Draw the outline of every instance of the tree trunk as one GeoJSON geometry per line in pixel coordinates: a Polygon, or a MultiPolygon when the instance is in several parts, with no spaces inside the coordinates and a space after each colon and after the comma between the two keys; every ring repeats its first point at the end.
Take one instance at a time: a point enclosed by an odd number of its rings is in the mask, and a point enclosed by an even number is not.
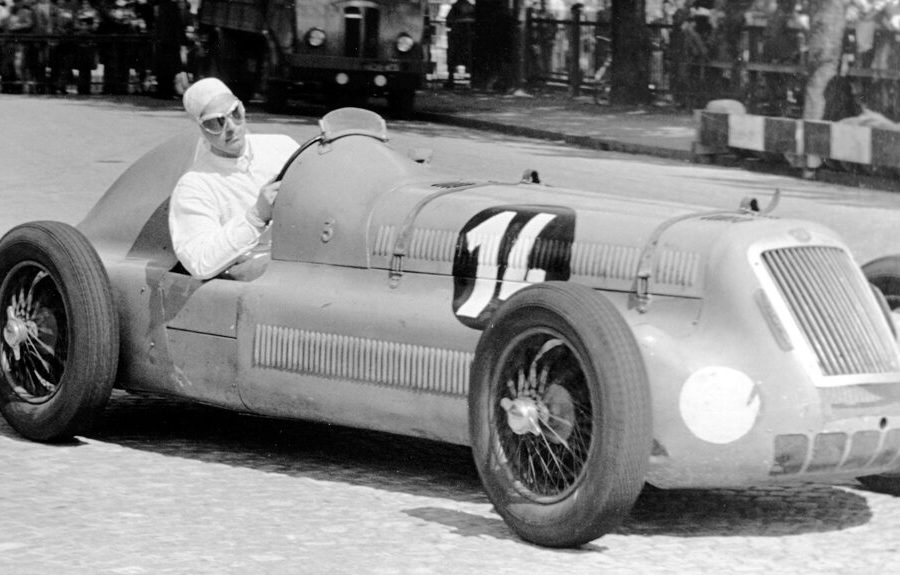
{"type": "Polygon", "coordinates": [[[845,25],[845,0],[810,0],[810,26],[806,69],[807,73],[803,118],[811,120],[819,120],[824,117],[826,106],[826,89],[831,81],[837,74],[840,66],[845,25]]]}
{"type": "Polygon", "coordinates": [[[649,103],[651,99],[649,84],[650,41],[646,24],[646,9],[644,0],[613,0],[611,14],[612,46],[613,59],[611,73],[610,103],[621,104],[649,103]]]}

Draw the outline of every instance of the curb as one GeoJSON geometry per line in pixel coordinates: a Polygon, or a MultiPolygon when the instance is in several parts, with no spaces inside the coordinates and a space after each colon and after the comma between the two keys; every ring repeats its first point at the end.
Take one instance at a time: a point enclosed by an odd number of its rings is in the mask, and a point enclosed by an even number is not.
{"type": "Polygon", "coordinates": [[[507,124],[495,121],[464,117],[447,113],[419,111],[415,113],[415,118],[420,120],[462,127],[550,141],[554,141],[591,149],[624,153],[646,155],[689,162],[694,160],[695,156],[692,151],[634,143],[629,143],[611,139],[588,136],[577,136],[554,131],[507,124]]]}
{"type": "MultiPolygon", "coordinates": [[[[514,125],[490,120],[467,117],[451,113],[422,110],[414,112],[414,119],[466,128],[563,143],[589,149],[650,156],[693,163],[708,163],[718,157],[735,157],[726,150],[720,150],[720,154],[705,154],[702,146],[698,147],[695,141],[695,149],[683,150],[667,147],[625,142],[613,139],[573,135],[555,131],[514,125]]],[[[835,170],[823,166],[813,171],[813,180],[830,184],[891,192],[900,192],[900,181],[888,177],[835,170]]],[[[773,174],[800,179],[810,179],[809,175],[785,162],[777,162],[742,159],[736,159],[736,163],[727,164],[751,171],[773,174]]],[[[722,138],[721,131],[718,137],[722,138]]]]}
{"type": "Polygon", "coordinates": [[[747,114],[733,114],[703,111],[698,111],[696,117],[698,129],[695,149],[698,153],[712,155],[727,153],[732,149],[778,154],[787,154],[796,159],[795,166],[811,171],[820,167],[823,160],[853,163],[864,168],[892,168],[900,164],[900,132],[882,128],[827,121],[779,118],[747,114]]]}

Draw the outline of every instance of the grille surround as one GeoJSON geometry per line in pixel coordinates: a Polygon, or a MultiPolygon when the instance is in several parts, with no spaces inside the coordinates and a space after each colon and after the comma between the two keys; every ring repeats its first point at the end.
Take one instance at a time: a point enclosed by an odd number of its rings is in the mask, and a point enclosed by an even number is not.
{"type": "Polygon", "coordinates": [[[804,339],[815,356],[820,370],[825,377],[852,375],[893,373],[900,371],[900,363],[895,344],[889,334],[883,313],[875,301],[870,288],[859,269],[843,248],[829,246],[797,246],[766,250],[761,253],[761,259],[804,339]]]}

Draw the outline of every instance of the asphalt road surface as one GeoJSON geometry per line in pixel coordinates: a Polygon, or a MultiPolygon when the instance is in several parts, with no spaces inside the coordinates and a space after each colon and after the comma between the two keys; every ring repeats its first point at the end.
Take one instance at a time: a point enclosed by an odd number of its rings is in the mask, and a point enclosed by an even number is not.
{"type": "MultiPolygon", "coordinates": [[[[895,571],[900,534],[900,498],[866,491],[854,482],[836,486],[810,485],[703,491],[645,491],[626,523],[614,532],[576,550],[547,550],[518,541],[494,512],[483,493],[467,448],[324,425],[260,419],[158,398],[137,397],[116,392],[101,423],[88,434],[60,446],[26,442],[0,420],[0,573],[117,573],[309,573],[436,574],[451,573],[570,574],[593,573],[886,573],[895,571]]],[[[736,206],[746,194],[766,198],[776,186],[784,193],[777,213],[822,221],[841,231],[861,262],[900,250],[895,233],[900,195],[836,187],[755,173],[582,150],[554,144],[412,122],[391,126],[396,148],[433,148],[435,167],[467,175],[516,180],[525,168],[536,168],[550,184],[719,207],[736,206]]],[[[0,234],[19,222],[45,218],[77,223],[118,174],[137,157],[190,125],[178,107],[148,103],[0,96],[0,234]]],[[[316,132],[314,118],[255,115],[252,129],[287,133],[302,141],[316,132]]]]}

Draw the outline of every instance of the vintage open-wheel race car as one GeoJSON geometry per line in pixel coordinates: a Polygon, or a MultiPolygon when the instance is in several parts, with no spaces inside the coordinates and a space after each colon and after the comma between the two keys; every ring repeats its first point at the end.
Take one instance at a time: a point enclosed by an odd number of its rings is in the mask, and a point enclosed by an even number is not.
{"type": "MultiPolygon", "coordinates": [[[[835,233],[812,222],[776,218],[750,200],[732,210],[696,212],[682,206],[544,186],[531,173],[518,182],[481,181],[444,173],[391,148],[382,118],[352,107],[331,112],[320,121],[321,133],[301,146],[286,168],[271,227],[271,259],[254,279],[200,281],[183,272],[172,252],[167,223],[168,196],[193,157],[198,134],[185,132],[150,152],[124,172],[77,227],[46,221],[21,224],[0,239],[0,407],[9,424],[25,437],[48,442],[82,432],[99,416],[114,386],[136,393],[166,394],[258,415],[315,420],[470,445],[484,488],[497,511],[520,537],[545,546],[576,546],[608,533],[626,517],[645,483],[661,488],[706,488],[864,477],[866,481],[892,484],[900,463],[900,353],[894,316],[835,233]]],[[[896,309],[897,283],[888,300],[896,309]]]]}

